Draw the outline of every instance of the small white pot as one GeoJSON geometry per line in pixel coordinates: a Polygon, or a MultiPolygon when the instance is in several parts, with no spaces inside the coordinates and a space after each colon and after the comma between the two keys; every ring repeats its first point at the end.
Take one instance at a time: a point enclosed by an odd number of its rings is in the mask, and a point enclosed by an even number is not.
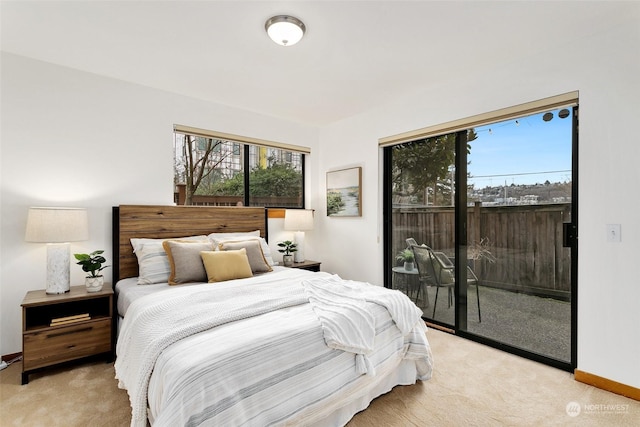
{"type": "Polygon", "coordinates": [[[284,264],[286,267],[290,267],[293,265],[294,259],[294,255],[283,255],[283,260],[284,264]]]}
{"type": "Polygon", "coordinates": [[[104,280],[103,276],[92,277],[90,276],[85,278],[85,283],[87,291],[88,292],[100,292],[103,286],[104,280]]]}
{"type": "Polygon", "coordinates": [[[414,267],[414,263],[412,262],[405,262],[404,265],[404,269],[407,271],[413,271],[414,267]]]}

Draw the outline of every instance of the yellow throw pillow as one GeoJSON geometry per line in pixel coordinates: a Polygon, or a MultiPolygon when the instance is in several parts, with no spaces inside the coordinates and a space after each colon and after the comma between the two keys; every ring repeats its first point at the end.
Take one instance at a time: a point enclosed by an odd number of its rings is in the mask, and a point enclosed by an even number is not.
{"type": "Polygon", "coordinates": [[[228,280],[252,277],[252,272],[245,249],[243,248],[238,250],[222,251],[202,251],[200,254],[203,261],[209,283],[219,282],[228,280]]]}

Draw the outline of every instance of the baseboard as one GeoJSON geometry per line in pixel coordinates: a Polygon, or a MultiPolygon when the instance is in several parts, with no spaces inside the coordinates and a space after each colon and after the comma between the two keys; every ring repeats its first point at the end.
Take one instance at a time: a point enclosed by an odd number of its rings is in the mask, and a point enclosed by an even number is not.
{"type": "Polygon", "coordinates": [[[575,380],[604,390],[640,401],[640,388],[634,387],[592,374],[576,369],[574,371],[574,376],[575,380]]]}
{"type": "Polygon", "coordinates": [[[4,355],[1,358],[1,360],[8,362],[13,360],[21,356],[23,354],[20,352],[16,353],[15,353],[4,355]]]}
{"type": "Polygon", "coordinates": [[[455,330],[450,328],[445,327],[440,325],[428,322],[425,322],[428,327],[431,328],[435,329],[455,335],[455,330]]]}

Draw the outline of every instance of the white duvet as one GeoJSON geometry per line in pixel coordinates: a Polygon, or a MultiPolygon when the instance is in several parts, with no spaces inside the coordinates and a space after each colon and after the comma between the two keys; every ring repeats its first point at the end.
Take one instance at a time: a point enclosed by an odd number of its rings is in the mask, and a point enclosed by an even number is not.
{"type": "MultiPolygon", "coordinates": [[[[197,286],[179,287],[143,297],[132,303],[124,319],[117,346],[116,373],[120,386],[127,389],[132,403],[132,426],[145,426],[148,416],[158,426],[193,425],[305,425],[317,423],[357,401],[360,409],[367,406],[372,389],[386,391],[397,383],[409,384],[418,379],[429,379],[431,372],[431,357],[423,322],[418,320],[408,333],[401,333],[388,309],[380,304],[365,302],[367,312],[371,314],[374,346],[367,353],[367,359],[375,371],[375,375],[364,375],[356,369],[355,353],[327,347],[321,321],[309,302],[301,281],[332,278],[328,274],[286,269],[248,279],[197,286]],[[403,378],[387,385],[388,378],[401,366],[403,378]]],[[[348,411],[334,419],[345,423],[354,414],[348,411]]]]}

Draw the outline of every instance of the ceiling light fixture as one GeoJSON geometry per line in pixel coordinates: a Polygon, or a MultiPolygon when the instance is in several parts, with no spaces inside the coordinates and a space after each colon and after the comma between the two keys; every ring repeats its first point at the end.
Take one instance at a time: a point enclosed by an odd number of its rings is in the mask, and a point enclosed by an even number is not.
{"type": "Polygon", "coordinates": [[[306,30],[304,23],[300,20],[294,17],[286,15],[278,15],[267,20],[265,24],[265,28],[270,38],[276,43],[283,46],[291,46],[299,42],[302,38],[306,30]]]}

